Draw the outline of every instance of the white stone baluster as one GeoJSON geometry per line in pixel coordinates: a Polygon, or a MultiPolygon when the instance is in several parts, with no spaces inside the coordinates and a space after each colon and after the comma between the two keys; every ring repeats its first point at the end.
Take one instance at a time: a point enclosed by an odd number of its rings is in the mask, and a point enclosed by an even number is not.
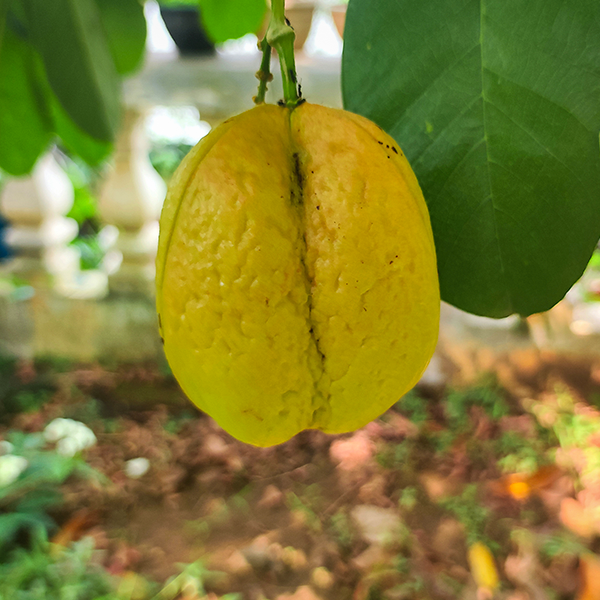
{"type": "Polygon", "coordinates": [[[145,133],[143,114],[135,109],[126,109],[124,116],[122,129],[117,141],[113,167],[101,191],[99,206],[100,214],[105,222],[116,227],[119,233],[114,249],[121,254],[122,260],[119,269],[109,275],[109,288],[113,293],[153,293],[154,259],[156,254],[158,234],[158,219],[167,189],[162,179],[151,165],[149,158],[149,144],[145,133]]]}
{"type": "Polygon", "coordinates": [[[6,241],[15,255],[7,265],[7,270],[28,279],[33,285],[52,285],[61,279],[72,277],[79,267],[79,252],[67,244],[77,235],[78,227],[75,221],[65,217],[74,202],[74,191],[70,180],[50,152],[38,160],[30,176],[9,179],[4,187],[0,200],[0,209],[10,224],[6,234],[6,241]]]}

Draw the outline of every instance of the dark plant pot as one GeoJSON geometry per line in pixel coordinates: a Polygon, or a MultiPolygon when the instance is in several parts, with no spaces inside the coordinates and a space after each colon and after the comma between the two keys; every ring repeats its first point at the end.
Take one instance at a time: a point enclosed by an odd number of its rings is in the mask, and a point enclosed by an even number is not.
{"type": "Polygon", "coordinates": [[[198,9],[191,7],[171,7],[161,6],[160,10],[167,29],[179,50],[183,54],[212,54],[215,50],[214,44],[210,40],[200,25],[200,21],[198,9]]]}

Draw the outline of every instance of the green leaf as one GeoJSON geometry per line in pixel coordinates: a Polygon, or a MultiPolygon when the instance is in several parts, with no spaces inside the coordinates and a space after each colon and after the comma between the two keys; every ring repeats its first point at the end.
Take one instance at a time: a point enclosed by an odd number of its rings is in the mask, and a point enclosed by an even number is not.
{"type": "Polygon", "coordinates": [[[11,24],[18,23],[21,28],[23,27],[26,21],[26,17],[23,5],[21,0],[0,0],[0,7],[3,3],[8,11],[12,20],[11,24]]]}
{"type": "Polygon", "coordinates": [[[23,498],[16,504],[15,511],[19,513],[42,513],[53,507],[59,506],[64,500],[62,493],[57,490],[40,487],[25,494],[23,498]]]}
{"type": "Polygon", "coordinates": [[[351,0],[347,13],[342,73],[345,108],[365,115],[387,130],[402,146],[417,175],[429,206],[436,245],[442,298],[465,311],[499,318],[515,312],[526,315],[548,309],[561,299],[583,271],[600,236],[600,159],[598,134],[600,122],[600,4],[595,0],[406,0],[382,3],[375,0],[351,0]]]}
{"type": "Polygon", "coordinates": [[[143,4],[138,0],[96,0],[100,13],[100,17],[108,40],[108,44],[118,73],[127,74],[136,70],[140,65],[144,54],[146,35],[146,22],[143,10],[143,4]]]}
{"type": "Polygon", "coordinates": [[[249,33],[256,33],[262,25],[266,11],[266,4],[264,0],[200,0],[200,13],[202,23],[209,37],[216,43],[222,43],[229,39],[237,39],[249,33]]]}
{"type": "Polygon", "coordinates": [[[118,125],[120,109],[119,98],[119,80],[100,18],[99,10],[93,0],[26,0],[29,26],[32,40],[42,55],[50,85],[65,110],[77,125],[89,135],[102,141],[112,141],[118,125]]]}
{"type": "Polygon", "coordinates": [[[21,529],[26,529],[43,536],[43,532],[51,529],[55,527],[53,520],[48,516],[43,513],[22,513],[16,512],[14,513],[0,514],[0,549],[12,542],[21,529]]]}
{"type": "Polygon", "coordinates": [[[55,131],[68,151],[81,157],[89,166],[95,166],[99,164],[109,156],[113,149],[113,143],[99,140],[88,135],[79,127],[73,121],[65,111],[52,91],[49,89],[49,100],[55,131]]]}
{"type": "Polygon", "coordinates": [[[0,58],[2,54],[1,50],[3,42],[3,38],[5,30],[8,8],[8,0],[0,0],[0,58]]]}
{"type": "Polygon", "coordinates": [[[32,169],[38,157],[47,147],[51,138],[51,131],[42,96],[36,84],[36,57],[27,43],[6,27],[3,35],[0,50],[0,168],[15,176],[25,175],[32,169]]]}
{"type": "Polygon", "coordinates": [[[22,484],[29,484],[34,483],[38,485],[42,483],[57,484],[63,483],[71,474],[78,465],[78,461],[72,457],[59,455],[53,452],[45,452],[37,455],[31,459],[30,464],[24,473],[21,480],[22,484]]]}

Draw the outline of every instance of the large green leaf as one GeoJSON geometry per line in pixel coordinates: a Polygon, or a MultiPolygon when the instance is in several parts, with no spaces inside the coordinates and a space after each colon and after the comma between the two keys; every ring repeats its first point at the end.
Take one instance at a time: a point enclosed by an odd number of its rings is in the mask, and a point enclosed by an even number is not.
{"type": "Polygon", "coordinates": [[[49,102],[53,121],[54,129],[61,141],[63,146],[70,152],[79,156],[90,166],[96,166],[108,157],[113,149],[113,144],[109,142],[98,140],[90,136],[77,126],[62,107],[58,100],[51,90],[49,90],[49,102]]]}
{"type": "Polygon", "coordinates": [[[216,43],[221,43],[229,39],[237,39],[248,33],[256,33],[262,25],[266,12],[266,4],[264,0],[200,0],[201,14],[201,19],[205,29],[211,39],[216,43]]]}
{"type": "Polygon", "coordinates": [[[8,0],[0,0],[0,58],[1,56],[1,51],[6,23],[7,14],[8,10],[8,0]]]}
{"type": "Polygon", "coordinates": [[[92,137],[105,141],[113,140],[118,124],[120,108],[119,101],[119,80],[97,7],[93,0],[26,0],[28,23],[33,41],[42,55],[50,85],[66,111],[77,125],[92,137]]]}
{"type": "Polygon", "coordinates": [[[108,42],[117,70],[120,74],[127,74],[133,72],[139,67],[144,54],[146,35],[146,22],[143,10],[143,4],[138,0],[96,0],[100,12],[100,16],[107,36],[108,42]]]}
{"type": "Polygon", "coordinates": [[[470,312],[499,318],[515,312],[525,315],[545,310],[559,301],[584,270],[600,234],[600,3],[596,0],[403,0],[383,3],[378,0],[351,0],[347,14],[342,72],[345,107],[372,119],[394,136],[405,151],[421,183],[430,211],[437,250],[442,299],[470,312]]]}
{"type": "Polygon", "coordinates": [[[36,83],[38,70],[35,63],[36,56],[28,45],[7,27],[4,32],[0,51],[0,168],[13,175],[24,175],[32,169],[37,159],[49,144],[51,137],[51,131],[45,105],[36,83]]]}

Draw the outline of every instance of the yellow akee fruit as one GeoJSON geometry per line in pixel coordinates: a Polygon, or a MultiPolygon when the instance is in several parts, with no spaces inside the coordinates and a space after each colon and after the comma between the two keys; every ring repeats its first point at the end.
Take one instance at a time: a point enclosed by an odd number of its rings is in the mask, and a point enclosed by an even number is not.
{"type": "Polygon", "coordinates": [[[174,174],[163,209],[157,263],[157,307],[166,356],[177,380],[190,399],[237,439],[260,446],[275,445],[310,427],[337,434],[359,428],[386,410],[418,381],[432,355],[437,339],[440,301],[434,245],[427,208],[415,176],[395,141],[369,120],[348,112],[305,103],[293,109],[274,105],[260,105],[221,124],[195,146],[174,174]]]}

